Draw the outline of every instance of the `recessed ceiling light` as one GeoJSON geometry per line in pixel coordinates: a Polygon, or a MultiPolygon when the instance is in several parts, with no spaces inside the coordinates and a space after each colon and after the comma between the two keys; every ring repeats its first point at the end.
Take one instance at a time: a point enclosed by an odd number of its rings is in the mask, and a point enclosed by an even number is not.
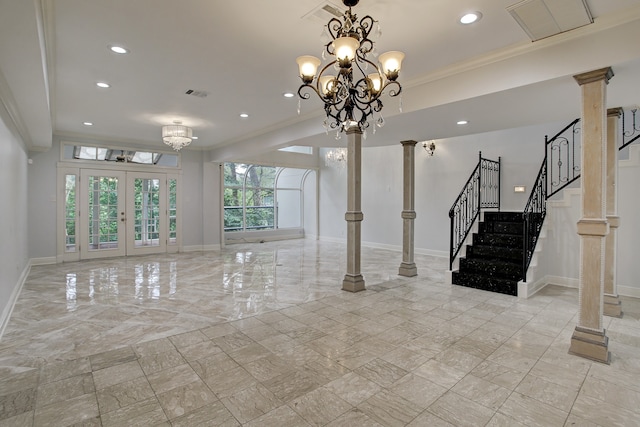
{"type": "Polygon", "coordinates": [[[483,15],[479,12],[473,12],[463,15],[460,19],[460,23],[467,25],[478,21],[482,16],[483,15]]]}
{"type": "Polygon", "coordinates": [[[116,45],[112,45],[108,48],[113,52],[119,54],[124,54],[129,53],[129,50],[121,46],[116,45]]]}
{"type": "Polygon", "coordinates": [[[93,123],[91,122],[83,122],[83,125],[88,126],[93,126],[93,123]]]}
{"type": "Polygon", "coordinates": [[[467,120],[461,120],[457,122],[457,125],[465,125],[469,123],[467,120]]]}
{"type": "Polygon", "coordinates": [[[249,114],[245,113],[241,113],[240,116],[242,118],[248,118],[249,116],[249,114]]]}
{"type": "Polygon", "coordinates": [[[291,98],[295,96],[295,94],[291,92],[286,92],[282,95],[286,98],[291,98]]]}
{"type": "Polygon", "coordinates": [[[101,88],[109,88],[111,87],[110,84],[109,84],[105,82],[97,82],[96,85],[101,88]]]}

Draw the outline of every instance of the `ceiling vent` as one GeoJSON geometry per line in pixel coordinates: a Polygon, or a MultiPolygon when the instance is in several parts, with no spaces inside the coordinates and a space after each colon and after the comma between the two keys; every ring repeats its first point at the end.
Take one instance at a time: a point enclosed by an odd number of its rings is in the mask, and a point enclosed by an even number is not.
{"type": "Polygon", "coordinates": [[[339,18],[343,16],[344,11],[341,7],[329,2],[323,2],[309,12],[302,16],[302,19],[310,19],[324,23],[327,23],[330,19],[335,18],[339,18]]]}
{"type": "Polygon", "coordinates": [[[531,39],[535,41],[593,23],[593,19],[585,0],[524,0],[506,8],[531,39]]]}
{"type": "Polygon", "coordinates": [[[208,92],[204,91],[190,89],[186,91],[185,94],[201,98],[204,98],[208,96],[208,92]]]}

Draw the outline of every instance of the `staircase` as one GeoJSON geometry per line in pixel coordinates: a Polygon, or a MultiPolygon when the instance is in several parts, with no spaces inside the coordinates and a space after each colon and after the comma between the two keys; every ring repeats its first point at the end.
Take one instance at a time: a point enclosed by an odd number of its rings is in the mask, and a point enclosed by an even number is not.
{"type": "Polygon", "coordinates": [[[518,282],[523,276],[523,212],[484,212],[484,221],[480,222],[478,233],[473,234],[472,245],[466,245],[466,256],[459,259],[459,270],[452,272],[452,284],[516,296],[518,282]]]}

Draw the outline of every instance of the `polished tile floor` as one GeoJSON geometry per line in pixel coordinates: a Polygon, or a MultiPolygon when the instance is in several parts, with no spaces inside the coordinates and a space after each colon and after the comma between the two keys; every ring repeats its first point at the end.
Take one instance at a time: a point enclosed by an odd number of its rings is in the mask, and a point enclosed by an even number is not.
{"type": "Polygon", "coordinates": [[[345,257],[345,245],[305,240],[231,246],[222,251],[110,259],[32,268],[0,344],[0,426],[200,426],[486,426],[640,426],[640,300],[623,298],[623,319],[604,318],[610,342],[611,366],[566,354],[576,321],[578,290],[551,286],[527,300],[444,284],[445,259],[417,255],[418,278],[397,277],[400,253],[363,248],[362,267],[368,290],[355,294],[340,291],[345,257]]]}

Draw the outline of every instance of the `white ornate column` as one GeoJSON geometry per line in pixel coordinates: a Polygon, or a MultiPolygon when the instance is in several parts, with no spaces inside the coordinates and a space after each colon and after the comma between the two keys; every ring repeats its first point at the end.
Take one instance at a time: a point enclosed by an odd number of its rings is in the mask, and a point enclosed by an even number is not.
{"type": "Polygon", "coordinates": [[[605,175],[606,153],[606,87],[613,74],[612,69],[609,67],[574,76],[582,90],[582,144],[581,155],[582,175],[582,216],[577,225],[577,231],[580,236],[579,318],[571,340],[569,353],[601,362],[609,363],[608,338],[603,327],[604,274],[605,238],[609,232],[605,206],[606,198],[605,175]]]}
{"type": "Polygon", "coordinates": [[[619,121],[622,114],[622,108],[614,108],[607,110],[607,131],[606,154],[606,217],[610,228],[609,233],[606,238],[605,251],[604,294],[604,315],[612,317],[622,317],[622,312],[621,303],[617,291],[616,271],[617,269],[617,230],[620,223],[620,219],[617,212],[617,188],[618,166],[618,139],[619,121]]]}
{"type": "Polygon", "coordinates": [[[409,277],[417,276],[417,268],[414,261],[414,234],[416,213],[415,210],[415,147],[418,141],[409,140],[401,142],[403,149],[403,210],[401,214],[403,221],[403,254],[402,262],[399,268],[399,275],[409,277]]]}
{"type": "Polygon", "coordinates": [[[347,155],[347,211],[344,218],[347,222],[347,272],[344,277],[342,289],[346,291],[355,292],[365,290],[365,282],[360,272],[361,242],[361,223],[363,219],[363,214],[361,211],[361,147],[362,131],[356,126],[351,126],[346,132],[348,138],[347,143],[348,154],[347,155]]]}

